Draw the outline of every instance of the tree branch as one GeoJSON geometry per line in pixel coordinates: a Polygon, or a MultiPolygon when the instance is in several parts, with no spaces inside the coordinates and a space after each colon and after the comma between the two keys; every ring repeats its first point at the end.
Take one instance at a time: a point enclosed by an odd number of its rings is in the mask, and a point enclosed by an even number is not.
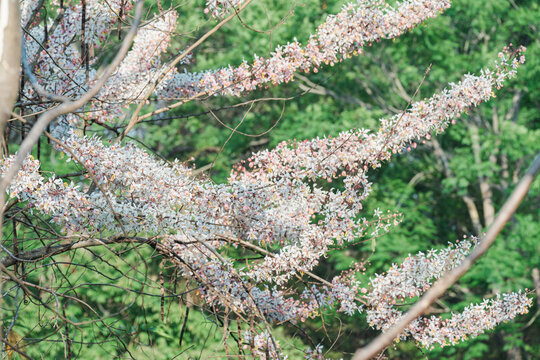
{"type": "Polygon", "coordinates": [[[144,96],[140,101],[129,122],[126,128],[122,134],[118,139],[119,140],[123,139],[136,124],[140,119],[138,116],[147,99],[151,96],[156,87],[175,66],[190,53],[232,19],[237,16],[238,13],[247,7],[252,0],[247,0],[232,14],[227,17],[205,34],[178,56],[162,71],[160,75],[152,84],[144,96]]]}
{"type": "Polygon", "coordinates": [[[413,320],[425,313],[432,303],[436,300],[464,274],[468,271],[471,266],[485,253],[494,242],[496,238],[506,224],[511,218],[526,195],[535,177],[540,170],[540,153],[538,153],[533,163],[514,191],[505,203],[492,224],[487,233],[482,240],[460,266],[447,273],[429,289],[409,311],[387,331],[381,334],[366,346],[357,350],[352,360],[358,360],[369,359],[375,356],[393,342],[407,327],[413,320]]]}
{"type": "Polygon", "coordinates": [[[36,262],[50,257],[56,255],[77,249],[113,244],[128,243],[146,243],[155,245],[159,244],[155,240],[146,238],[132,237],[117,236],[106,239],[85,239],[75,238],[79,241],[73,241],[76,239],[71,239],[72,241],[66,244],[52,245],[52,244],[35,249],[20,253],[16,256],[3,247],[2,248],[8,255],[0,259],[0,263],[7,268],[21,262],[36,262]]]}
{"type": "Polygon", "coordinates": [[[3,214],[3,210],[5,202],[5,191],[20,169],[27,155],[51,122],[59,116],[72,112],[83,106],[97,94],[122,61],[127,53],[136,34],[142,16],[143,4],[143,0],[138,0],[135,9],[135,17],[130,30],[123,42],[120,49],[109,66],[107,66],[102,76],[98,79],[93,87],[86,93],[78,99],[74,101],[67,101],[47,111],[40,116],[22,143],[17,153],[15,160],[6,172],[0,182],[0,229],[2,228],[3,214]]]}

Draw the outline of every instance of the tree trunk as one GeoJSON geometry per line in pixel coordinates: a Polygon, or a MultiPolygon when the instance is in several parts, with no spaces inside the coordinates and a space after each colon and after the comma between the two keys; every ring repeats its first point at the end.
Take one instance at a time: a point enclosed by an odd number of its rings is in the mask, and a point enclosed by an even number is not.
{"type": "MultiPolygon", "coordinates": [[[[480,184],[480,188],[482,200],[482,204],[484,217],[484,226],[488,227],[493,221],[495,213],[492,196],[491,188],[485,176],[479,174],[478,179],[480,184]]],[[[471,123],[469,127],[471,135],[471,139],[475,163],[477,166],[481,165],[481,151],[477,125],[471,123]]]]}
{"type": "Polygon", "coordinates": [[[0,0],[0,97],[0,148],[1,154],[3,154],[5,145],[4,132],[5,128],[18,93],[20,67],[21,59],[21,42],[19,13],[17,0],[0,0]]]}

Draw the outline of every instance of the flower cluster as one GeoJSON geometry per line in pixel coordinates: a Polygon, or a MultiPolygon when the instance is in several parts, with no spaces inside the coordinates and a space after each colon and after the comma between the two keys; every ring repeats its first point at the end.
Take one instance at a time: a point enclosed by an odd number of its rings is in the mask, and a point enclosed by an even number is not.
{"type": "MultiPolygon", "coordinates": [[[[81,39],[83,35],[82,18],[83,10],[81,5],[73,5],[64,9],[58,7],[57,11],[62,13],[58,26],[54,27],[52,32],[48,33],[41,24],[31,27],[30,31],[25,36],[27,61],[36,65],[36,75],[44,77],[47,72],[51,78],[55,80],[54,74],[62,74],[65,85],[61,88],[77,84],[81,85],[86,83],[86,79],[79,77],[78,72],[84,73],[85,69],[80,69],[82,53],[72,39],[76,38],[81,39]]],[[[86,15],[84,26],[84,45],[91,49],[98,47],[110,32],[111,28],[119,19],[119,11],[122,6],[129,8],[129,2],[119,0],[111,1],[105,4],[99,0],[88,1],[85,9],[86,15]]],[[[53,91],[63,84],[59,82],[49,88],[53,91]]],[[[24,10],[23,16],[29,17],[28,13],[33,6],[27,6],[28,10],[24,10]]],[[[48,84],[43,80],[44,86],[48,84]]],[[[63,93],[57,90],[57,94],[63,93]]]]}
{"type": "MultiPolygon", "coordinates": [[[[337,15],[330,15],[311,37],[304,47],[297,40],[277,47],[268,59],[256,56],[250,65],[245,61],[237,67],[230,66],[216,71],[208,71],[200,73],[178,73],[167,83],[158,95],[166,98],[187,97],[200,93],[233,95],[237,96],[247,91],[252,91],[261,86],[270,84],[275,85],[292,81],[297,71],[318,72],[319,67],[334,64],[362,52],[362,48],[382,39],[394,38],[425,20],[435,16],[450,6],[450,1],[442,0],[407,0],[400,3],[394,8],[380,0],[358,0],[354,3],[349,3],[337,15]]],[[[226,1],[212,1],[212,3],[229,3],[226,1]]]]}
{"type": "MultiPolygon", "coordinates": [[[[35,74],[42,86],[48,91],[58,95],[71,96],[76,96],[86,88],[86,74],[82,54],[75,44],[68,42],[73,38],[81,34],[81,25],[82,12],[79,7],[70,7],[65,9],[62,21],[52,32],[47,34],[46,30],[42,24],[32,27],[27,35],[25,33],[26,61],[30,64],[35,64],[35,74]]],[[[31,86],[26,86],[25,91],[26,98],[33,98],[36,94],[31,86]]],[[[94,76],[93,68],[88,76],[94,76]]],[[[89,46],[98,44],[89,44],[89,46]]]]}
{"type": "MultiPolygon", "coordinates": [[[[30,27],[24,35],[26,62],[33,67],[34,75],[39,83],[47,92],[57,95],[76,98],[83,94],[96,79],[98,72],[95,68],[95,49],[99,48],[110,33],[113,26],[121,20],[132,7],[132,1],[118,0],[108,1],[88,0],[83,10],[82,4],[72,4],[68,7],[62,8],[57,5],[58,24],[47,30],[41,22],[30,27]]],[[[22,6],[23,12],[22,25],[24,26],[34,6],[40,2],[33,1],[29,2],[24,1],[22,6]]],[[[35,101],[39,97],[33,87],[28,84],[22,90],[24,98],[35,101]]],[[[36,112],[43,110],[45,106],[36,101],[36,105],[30,106],[29,110],[36,112]]],[[[118,100],[111,102],[116,104],[118,100]]]]}
{"type": "MultiPolygon", "coordinates": [[[[367,318],[369,325],[384,330],[391,327],[402,316],[402,312],[396,309],[396,304],[402,303],[405,299],[417,297],[423,293],[438,279],[448,271],[458,266],[474,247],[476,239],[463,240],[442,250],[432,250],[425,254],[421,252],[416,255],[407,257],[401,265],[393,265],[386,274],[378,275],[371,279],[370,289],[366,290],[367,310],[367,318]]],[[[454,314],[448,319],[443,319],[437,316],[421,317],[412,322],[400,338],[405,340],[409,335],[426,348],[433,348],[434,343],[442,346],[453,345],[469,336],[476,336],[504,321],[513,320],[517,315],[527,313],[533,301],[520,291],[516,293],[497,294],[496,299],[485,300],[480,304],[467,306],[461,313],[454,314]]]]}
{"type": "Polygon", "coordinates": [[[98,101],[92,102],[93,118],[97,121],[106,121],[111,120],[121,115],[121,110],[133,101],[141,98],[145,94],[147,89],[162,73],[161,54],[167,50],[173,33],[175,29],[178,15],[175,11],[169,11],[154,21],[150,22],[138,31],[132,47],[122,62],[117,71],[106,83],[98,96],[98,101]]]}
{"type": "Polygon", "coordinates": [[[453,314],[451,318],[444,320],[438,317],[420,318],[414,321],[410,326],[408,330],[412,335],[422,346],[432,349],[434,344],[438,344],[442,346],[454,345],[460,341],[466,340],[469,337],[474,337],[479,335],[503,322],[512,321],[516,316],[528,313],[528,309],[532,306],[532,298],[527,297],[526,293],[520,291],[516,293],[511,293],[497,294],[495,298],[489,300],[485,299],[481,304],[473,304],[465,308],[461,313],[453,314]]]}
{"type": "MultiPolygon", "coordinates": [[[[26,201],[28,207],[44,213],[52,215],[52,221],[63,224],[70,223],[70,228],[64,227],[63,231],[68,231],[69,229],[80,230],[87,224],[92,222],[96,217],[100,213],[106,217],[110,217],[110,212],[102,212],[98,210],[103,207],[104,203],[93,203],[79,191],[78,186],[65,183],[60,179],[52,177],[46,181],[39,173],[40,162],[29,157],[24,162],[14,181],[10,185],[7,189],[11,197],[16,198],[20,201],[26,201]]],[[[14,157],[5,159],[0,169],[2,174],[7,170],[13,161],[14,157]]]]}
{"type": "Polygon", "coordinates": [[[32,0],[23,0],[19,2],[20,8],[20,16],[21,24],[26,25],[30,19],[31,15],[40,3],[32,0]]]}
{"type": "Polygon", "coordinates": [[[240,7],[246,0],[206,0],[206,7],[203,12],[206,14],[210,13],[214,18],[223,18],[233,12],[240,7]]]}
{"type": "MultiPolygon", "coordinates": [[[[133,1],[117,0],[105,3],[97,0],[86,1],[84,12],[82,4],[74,4],[65,8],[58,7],[57,11],[62,13],[58,26],[53,27],[53,31],[48,33],[41,23],[30,28],[29,33],[25,36],[26,62],[35,66],[35,74],[41,86],[49,92],[58,95],[77,97],[86,91],[98,79],[98,72],[95,66],[95,49],[100,47],[122,16],[126,16],[133,5],[133,1]],[[75,43],[74,38],[82,42],[80,47],[75,43]],[[83,12],[86,14],[83,22],[83,12]]],[[[177,15],[176,11],[170,11],[144,25],[139,31],[132,48],[122,62],[118,70],[109,79],[98,95],[90,104],[95,122],[111,120],[119,116],[126,103],[140,98],[144,94],[145,90],[162,72],[163,66],[160,60],[161,54],[167,49],[176,26],[177,15]]],[[[25,2],[23,9],[23,21],[28,18],[35,2],[25,2]]],[[[37,95],[31,86],[25,86],[24,91],[25,97],[31,99],[37,95]]],[[[41,106],[35,106],[32,110],[37,111],[41,110],[41,106]]]]}
{"type": "Polygon", "coordinates": [[[356,129],[344,132],[335,137],[318,138],[299,142],[282,142],[274,150],[265,150],[255,154],[246,161],[246,165],[238,168],[238,172],[245,172],[246,166],[250,171],[247,176],[270,178],[314,179],[321,178],[330,181],[341,177],[348,178],[356,178],[352,181],[353,187],[362,184],[364,189],[369,189],[364,172],[371,168],[380,167],[382,162],[389,159],[394,154],[416,147],[417,142],[430,138],[433,132],[442,132],[449,124],[470,108],[477,106],[494,96],[494,89],[502,87],[502,81],[511,78],[515,75],[515,69],[524,59],[521,54],[526,49],[522,47],[513,51],[507,48],[500,54],[493,70],[485,69],[477,76],[468,74],[457,84],[451,83],[450,87],[428,99],[412,103],[409,110],[387,119],[381,119],[379,131],[372,133],[364,129],[356,129]]]}
{"type": "Polygon", "coordinates": [[[275,359],[288,359],[281,351],[279,347],[279,343],[268,331],[264,331],[259,333],[253,334],[252,332],[246,331],[244,334],[243,340],[246,344],[244,347],[251,350],[254,357],[264,360],[275,359]]]}
{"type": "Polygon", "coordinates": [[[414,256],[409,256],[399,265],[393,264],[385,275],[377,275],[371,282],[371,289],[367,298],[371,304],[382,302],[394,304],[398,301],[402,301],[407,298],[412,298],[418,296],[427,290],[432,284],[433,279],[438,279],[445,273],[459,265],[470,252],[477,239],[473,237],[471,241],[465,240],[457,243],[439,251],[432,250],[425,254],[421,252],[414,256]]]}
{"type": "Polygon", "coordinates": [[[306,350],[305,359],[310,360],[323,360],[325,359],[323,353],[323,347],[321,344],[317,344],[314,350],[308,347],[306,350]]]}

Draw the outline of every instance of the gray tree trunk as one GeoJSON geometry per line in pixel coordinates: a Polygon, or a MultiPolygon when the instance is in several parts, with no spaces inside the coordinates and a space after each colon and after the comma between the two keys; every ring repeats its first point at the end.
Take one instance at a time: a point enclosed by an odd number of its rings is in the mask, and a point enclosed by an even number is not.
{"type": "Polygon", "coordinates": [[[18,4],[18,0],[0,0],[0,152],[3,153],[4,147],[4,129],[9,118],[18,93],[19,83],[21,56],[21,45],[20,22],[18,4]]]}

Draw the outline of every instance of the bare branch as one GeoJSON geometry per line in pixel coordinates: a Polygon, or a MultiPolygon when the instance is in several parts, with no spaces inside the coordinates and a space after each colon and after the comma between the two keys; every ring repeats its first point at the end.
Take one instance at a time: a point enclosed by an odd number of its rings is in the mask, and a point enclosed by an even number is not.
{"type": "Polygon", "coordinates": [[[8,267],[12,266],[19,262],[36,262],[50,257],[56,255],[77,249],[99,246],[124,243],[144,243],[157,245],[156,241],[152,239],[133,237],[116,236],[108,239],[96,239],[67,238],[64,240],[70,240],[70,243],[55,245],[50,245],[27,251],[17,255],[13,254],[3,247],[1,248],[9,255],[2,258],[0,262],[3,266],[8,267]]]}

